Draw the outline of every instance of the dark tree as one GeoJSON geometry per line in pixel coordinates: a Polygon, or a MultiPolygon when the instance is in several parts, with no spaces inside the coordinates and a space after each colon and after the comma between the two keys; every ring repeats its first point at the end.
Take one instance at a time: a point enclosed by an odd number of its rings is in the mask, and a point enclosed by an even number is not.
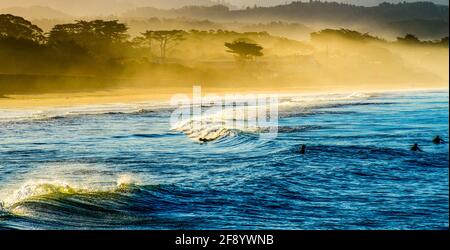
{"type": "Polygon", "coordinates": [[[419,38],[412,34],[406,34],[405,37],[401,38],[403,37],[398,37],[397,40],[399,42],[411,44],[421,43],[421,40],[420,42],[419,38]]]}
{"type": "Polygon", "coordinates": [[[358,42],[381,42],[384,40],[378,37],[374,36],[373,36],[367,33],[361,33],[357,31],[346,29],[325,29],[320,31],[311,33],[311,40],[314,42],[323,41],[327,42],[336,38],[350,40],[358,42]]]}
{"type": "Polygon", "coordinates": [[[8,14],[0,14],[0,37],[6,37],[20,39],[31,40],[35,42],[41,43],[45,43],[45,37],[43,33],[42,29],[21,17],[16,16],[8,14]]]}
{"type": "Polygon", "coordinates": [[[50,43],[60,41],[67,41],[69,40],[76,41],[85,45],[91,44],[106,43],[113,43],[124,42],[128,37],[127,33],[126,33],[128,29],[126,25],[115,20],[111,21],[96,20],[92,21],[78,21],[72,24],[63,24],[57,25],[50,31],[49,40],[50,43]]]}
{"type": "Polygon", "coordinates": [[[447,47],[449,46],[449,38],[448,36],[443,38],[439,41],[439,44],[447,47]]]}
{"type": "Polygon", "coordinates": [[[151,50],[152,49],[153,41],[154,41],[158,44],[160,52],[160,58],[164,61],[166,57],[167,53],[167,51],[178,45],[178,43],[184,39],[185,32],[181,30],[162,30],[160,31],[146,31],[146,32],[142,34],[144,38],[144,41],[148,43],[148,44],[151,50]]]}
{"type": "Polygon", "coordinates": [[[48,46],[54,49],[64,57],[78,57],[87,54],[94,59],[98,65],[103,64],[113,65],[114,67],[120,64],[125,58],[129,49],[127,42],[128,34],[126,25],[115,20],[111,21],[97,20],[92,21],[77,21],[74,23],[55,25],[49,34],[48,42],[48,46]]]}
{"type": "Polygon", "coordinates": [[[225,43],[225,45],[228,49],[227,52],[231,53],[236,55],[239,60],[246,61],[253,61],[258,57],[263,56],[263,52],[262,54],[263,47],[251,41],[249,41],[245,39],[238,39],[230,43],[225,43]]]}

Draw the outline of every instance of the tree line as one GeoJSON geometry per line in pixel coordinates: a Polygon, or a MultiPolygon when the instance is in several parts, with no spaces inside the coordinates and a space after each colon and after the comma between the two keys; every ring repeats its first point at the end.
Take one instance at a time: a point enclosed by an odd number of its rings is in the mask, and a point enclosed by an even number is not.
{"type": "MultiPolygon", "coordinates": [[[[239,33],[234,31],[220,30],[203,31],[193,30],[150,30],[142,33],[136,37],[129,37],[127,25],[116,20],[100,20],[86,21],[82,20],[71,23],[55,25],[48,33],[24,18],[8,14],[1,14],[0,19],[0,73],[57,74],[63,72],[76,75],[108,75],[121,74],[127,65],[139,63],[150,65],[154,63],[162,64],[166,62],[169,56],[169,52],[185,40],[189,38],[194,41],[189,49],[198,50],[207,48],[207,40],[196,43],[198,37],[206,38],[219,37],[223,42],[223,50],[233,55],[238,62],[253,62],[264,55],[264,48],[254,40],[249,39],[250,36],[263,38],[271,36],[265,32],[253,32],[239,33]]],[[[329,40],[333,37],[340,37],[356,41],[367,41],[388,42],[380,38],[367,34],[345,29],[337,30],[328,29],[310,34],[313,41],[329,40]]],[[[404,37],[399,37],[396,42],[406,44],[442,46],[448,46],[448,36],[438,41],[420,41],[415,35],[408,34],[404,37]]]]}
{"type": "MultiPolygon", "coordinates": [[[[168,52],[189,36],[198,36],[205,35],[202,31],[164,30],[149,30],[136,37],[132,38],[127,34],[128,26],[116,20],[107,21],[103,20],[86,21],[82,20],[72,23],[55,25],[48,33],[44,33],[42,29],[21,17],[3,13],[0,17],[0,64],[4,70],[12,65],[19,66],[21,63],[24,69],[31,67],[30,62],[38,60],[44,60],[37,69],[42,70],[47,66],[52,65],[57,68],[65,67],[72,68],[96,69],[100,72],[105,71],[118,70],[123,63],[130,59],[141,57],[152,58],[159,63],[164,63],[168,56],[168,52]]],[[[230,53],[235,54],[239,60],[254,61],[255,57],[262,56],[262,47],[255,42],[243,40],[224,42],[224,50],[228,49],[230,53]]],[[[227,32],[219,30],[216,34],[227,34],[227,32]]]]}
{"type": "Polygon", "coordinates": [[[359,42],[373,42],[390,43],[394,43],[408,45],[422,45],[441,46],[448,47],[448,36],[437,40],[420,40],[416,35],[412,34],[407,34],[403,37],[397,37],[395,42],[391,42],[387,41],[379,37],[371,35],[367,33],[362,33],[357,31],[346,29],[325,29],[320,31],[311,33],[311,40],[314,42],[324,42],[339,38],[359,42]]]}

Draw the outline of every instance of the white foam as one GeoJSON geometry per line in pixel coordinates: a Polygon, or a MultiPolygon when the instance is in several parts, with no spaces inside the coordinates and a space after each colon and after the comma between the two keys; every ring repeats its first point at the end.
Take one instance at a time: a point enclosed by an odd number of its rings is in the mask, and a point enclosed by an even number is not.
{"type": "Polygon", "coordinates": [[[49,119],[57,117],[66,117],[82,115],[93,115],[113,113],[135,113],[144,110],[148,111],[153,110],[157,111],[158,110],[170,107],[168,103],[160,102],[141,102],[137,103],[130,103],[128,104],[118,103],[99,105],[86,105],[71,107],[41,108],[43,109],[0,109],[0,122],[8,122],[27,121],[49,119]]]}
{"type": "Polygon", "coordinates": [[[10,185],[5,187],[0,190],[0,203],[4,209],[9,209],[16,204],[29,199],[52,194],[82,194],[102,192],[111,192],[116,191],[133,184],[138,185],[142,182],[134,173],[115,173],[103,166],[90,164],[71,164],[57,163],[59,164],[45,165],[38,167],[24,176],[16,176],[17,183],[10,183],[10,185]]]}
{"type": "Polygon", "coordinates": [[[193,140],[200,142],[216,140],[223,137],[236,135],[241,132],[255,132],[260,130],[262,126],[266,126],[267,124],[262,124],[262,122],[257,120],[258,116],[258,111],[262,110],[267,111],[270,105],[278,105],[278,103],[272,103],[270,104],[255,106],[246,106],[230,107],[211,112],[180,121],[177,123],[172,125],[172,129],[183,133],[193,140]]]}
{"type": "Polygon", "coordinates": [[[347,102],[358,102],[370,98],[373,94],[365,93],[358,93],[306,95],[282,95],[282,102],[268,104],[260,106],[248,106],[220,109],[216,112],[211,114],[205,114],[178,122],[172,126],[172,129],[183,133],[193,140],[201,142],[213,140],[227,136],[232,136],[242,132],[256,132],[267,131],[267,124],[260,126],[260,124],[253,125],[248,125],[247,121],[255,121],[257,113],[259,109],[269,110],[269,105],[278,105],[278,110],[283,113],[297,112],[307,112],[311,109],[323,107],[333,104],[347,102]],[[245,111],[245,118],[241,113],[245,111]]]}

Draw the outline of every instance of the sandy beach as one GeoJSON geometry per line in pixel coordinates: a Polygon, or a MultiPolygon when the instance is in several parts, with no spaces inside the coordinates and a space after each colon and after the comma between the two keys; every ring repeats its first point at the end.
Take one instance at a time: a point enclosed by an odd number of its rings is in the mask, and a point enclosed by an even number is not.
{"type": "MultiPolygon", "coordinates": [[[[192,88],[161,88],[157,89],[143,88],[118,88],[106,90],[83,92],[51,93],[41,94],[7,95],[0,96],[0,109],[23,108],[25,109],[32,108],[50,109],[56,107],[70,107],[84,105],[94,105],[124,103],[133,103],[149,101],[162,102],[166,102],[170,101],[171,97],[177,94],[184,94],[188,96],[192,96],[192,88]]],[[[369,92],[413,91],[428,90],[442,90],[448,89],[448,84],[434,84],[429,86],[423,85],[416,85],[392,87],[388,86],[369,86],[365,85],[355,86],[338,86],[334,85],[314,87],[284,88],[275,88],[269,89],[260,88],[256,89],[246,88],[202,88],[202,95],[214,94],[222,96],[228,94],[312,94],[321,93],[319,94],[334,93],[351,93],[356,92],[360,93],[369,92]]]]}

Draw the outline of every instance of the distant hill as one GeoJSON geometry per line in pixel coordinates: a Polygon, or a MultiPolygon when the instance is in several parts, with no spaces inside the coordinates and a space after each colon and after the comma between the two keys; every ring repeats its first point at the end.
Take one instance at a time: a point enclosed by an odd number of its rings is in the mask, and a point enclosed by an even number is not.
{"type": "MultiPolygon", "coordinates": [[[[269,6],[282,5],[292,1],[280,0],[244,0],[246,1],[238,0],[227,0],[227,3],[228,2],[239,7],[246,6],[255,6],[253,5],[262,6],[269,6]]],[[[419,0],[335,0],[336,2],[345,3],[363,6],[375,6],[380,4],[384,2],[398,3],[401,2],[416,2],[419,0]]],[[[450,1],[446,0],[429,0],[432,2],[436,4],[444,5],[448,5],[450,1]]],[[[308,2],[307,0],[303,0],[303,2],[308,2]]],[[[301,0],[296,0],[299,1],[301,0]]]]}
{"type": "MultiPolygon", "coordinates": [[[[390,39],[409,33],[415,34],[422,38],[433,39],[448,35],[449,7],[431,2],[420,2],[382,3],[372,7],[343,3],[315,1],[294,2],[268,7],[248,7],[244,9],[238,9],[226,5],[231,2],[233,4],[240,1],[222,0],[78,0],[0,0],[0,13],[9,13],[25,17],[29,19],[52,19],[57,20],[81,18],[85,16],[89,18],[103,16],[108,18],[133,19],[148,19],[152,17],[167,18],[183,18],[199,20],[208,20],[218,23],[222,22],[233,23],[250,23],[242,30],[268,31],[274,34],[284,35],[293,38],[304,38],[312,30],[323,28],[349,28],[364,32],[375,33],[390,39]],[[273,22],[291,23],[291,26],[279,25],[273,22]],[[175,8],[171,7],[184,5],[197,5],[175,8]],[[30,7],[30,3],[36,5],[30,7]],[[111,12],[114,16],[108,16],[111,12]]],[[[285,2],[276,0],[250,0],[245,3],[256,2],[267,5],[285,2]]],[[[52,27],[52,23],[42,23],[38,23],[46,30],[52,27]]],[[[358,0],[336,0],[354,3],[363,2],[358,0]]],[[[381,0],[368,0],[364,3],[377,3],[381,0]]],[[[442,0],[434,0],[438,2],[442,0]]]]}
{"type": "Polygon", "coordinates": [[[304,40],[309,39],[310,34],[315,30],[300,23],[290,23],[282,22],[278,21],[278,22],[273,21],[268,23],[246,24],[242,26],[239,30],[246,32],[267,32],[273,35],[285,37],[292,39],[304,40]]]}
{"type": "Polygon", "coordinates": [[[135,6],[125,1],[113,0],[0,0],[0,8],[22,7],[39,6],[46,6],[69,14],[73,16],[95,16],[117,14],[127,9],[135,7],[135,6]]]}
{"type": "Polygon", "coordinates": [[[124,2],[128,2],[132,4],[137,7],[151,7],[163,9],[167,9],[178,8],[186,6],[212,6],[220,4],[225,6],[232,7],[229,3],[228,1],[222,0],[118,0],[124,2]]]}
{"type": "Polygon", "coordinates": [[[226,1],[220,0],[0,0],[0,9],[5,8],[18,7],[45,6],[59,10],[74,16],[95,16],[116,15],[128,9],[139,7],[154,7],[164,9],[179,8],[185,6],[211,6],[221,4],[231,7],[226,1]]]}
{"type": "MultiPolygon", "coordinates": [[[[181,8],[185,6],[211,6],[220,4],[228,7],[232,9],[244,8],[248,6],[252,7],[255,6],[268,7],[280,5],[295,6],[287,3],[296,2],[309,2],[309,0],[0,0],[0,9],[6,8],[17,7],[46,6],[63,12],[73,16],[94,16],[115,15],[130,9],[144,7],[151,7],[161,9],[181,8]]],[[[346,3],[361,6],[375,6],[385,2],[405,2],[405,0],[334,0],[339,3],[346,3]]],[[[448,5],[448,0],[426,0],[435,4],[448,5]]],[[[406,2],[413,2],[421,0],[406,0],[406,2]]],[[[329,3],[333,0],[327,0],[329,3]]]]}
{"type": "Polygon", "coordinates": [[[410,20],[391,22],[386,25],[385,24],[385,28],[389,30],[398,34],[414,34],[418,36],[423,39],[431,39],[449,36],[449,25],[448,21],[436,20],[423,20],[413,19],[415,20],[410,20]]]}
{"type": "Polygon", "coordinates": [[[192,6],[169,10],[163,10],[151,7],[145,7],[133,9],[122,14],[123,16],[132,17],[149,17],[154,16],[177,17],[189,17],[227,20],[280,21],[310,21],[331,22],[337,25],[365,21],[389,22],[416,19],[435,20],[441,20],[448,21],[449,15],[449,7],[439,5],[429,2],[403,3],[395,4],[383,3],[377,6],[371,7],[358,6],[333,2],[326,2],[313,1],[309,2],[294,2],[289,4],[270,7],[260,7],[248,8],[241,10],[231,10],[225,6],[219,5],[207,7],[201,6],[192,6]]]}
{"type": "Polygon", "coordinates": [[[331,2],[310,1],[312,2],[298,2],[270,7],[249,7],[245,9],[234,10],[222,5],[206,7],[202,6],[189,6],[177,9],[165,10],[149,7],[136,8],[122,13],[123,17],[139,18],[158,17],[172,18],[181,17],[207,19],[215,21],[264,23],[276,21],[301,23],[311,26],[344,27],[358,29],[364,32],[376,32],[383,35],[387,33],[390,37],[407,33],[414,33],[425,38],[440,38],[444,35],[448,35],[449,7],[428,2],[418,2],[410,3],[404,2],[396,4],[384,3],[370,7],[331,2]]]}
{"type": "Polygon", "coordinates": [[[40,6],[32,6],[30,7],[15,7],[0,9],[0,14],[12,14],[14,15],[23,17],[27,19],[68,19],[73,17],[65,13],[48,7],[40,6]]]}

